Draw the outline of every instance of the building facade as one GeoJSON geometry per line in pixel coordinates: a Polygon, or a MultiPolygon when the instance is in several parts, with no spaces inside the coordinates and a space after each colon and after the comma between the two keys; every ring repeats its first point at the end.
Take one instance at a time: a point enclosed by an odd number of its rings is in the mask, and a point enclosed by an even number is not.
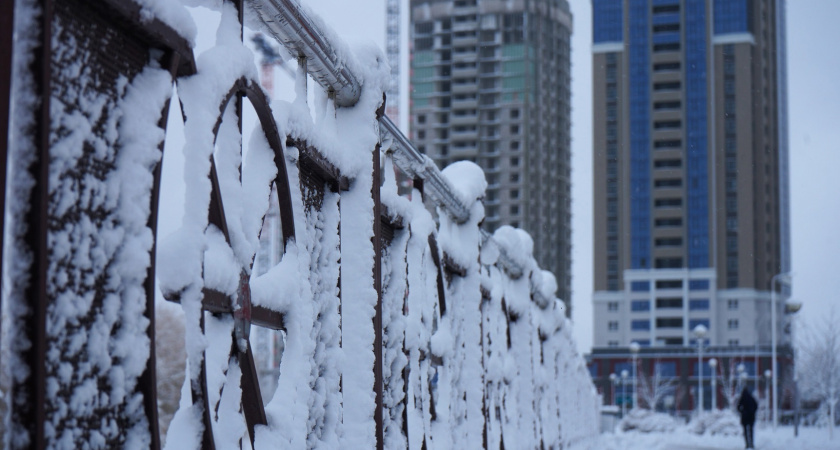
{"type": "Polygon", "coordinates": [[[441,167],[460,160],[471,160],[483,168],[488,182],[485,204],[485,229],[491,232],[503,224],[525,229],[533,237],[535,258],[541,267],[552,272],[558,280],[558,295],[566,304],[566,314],[570,314],[571,272],[570,189],[570,43],[572,20],[567,0],[411,0],[411,135],[419,150],[428,155],[441,167]]]}
{"type": "MultiPolygon", "coordinates": [[[[708,330],[705,344],[724,353],[753,354],[768,351],[771,340],[771,299],[784,300],[789,290],[786,277],[776,276],[790,271],[789,235],[784,0],[593,0],[593,36],[594,298],[594,355],[625,351],[633,340],[655,354],[696,345],[691,331],[702,323],[708,330]],[[771,296],[771,281],[779,293],[771,296]]],[[[776,304],[779,343],[787,346],[788,337],[782,328],[785,318],[782,301],[776,304]]],[[[759,377],[765,368],[761,366],[748,376],[759,377]]]]}

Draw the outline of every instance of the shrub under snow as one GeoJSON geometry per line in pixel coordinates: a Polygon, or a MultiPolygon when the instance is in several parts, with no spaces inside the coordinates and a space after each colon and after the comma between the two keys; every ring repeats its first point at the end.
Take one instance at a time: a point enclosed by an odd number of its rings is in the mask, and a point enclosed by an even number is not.
{"type": "Polygon", "coordinates": [[[668,414],[656,412],[648,409],[636,408],[628,413],[619,423],[619,429],[623,431],[628,431],[635,430],[646,433],[653,432],[669,432],[674,431],[679,428],[682,424],[680,420],[668,414]]]}
{"type": "Polygon", "coordinates": [[[739,416],[729,409],[725,409],[714,412],[705,412],[693,418],[690,423],[686,426],[687,431],[697,434],[720,435],[728,436],[731,435],[741,435],[742,429],[739,416]]]}

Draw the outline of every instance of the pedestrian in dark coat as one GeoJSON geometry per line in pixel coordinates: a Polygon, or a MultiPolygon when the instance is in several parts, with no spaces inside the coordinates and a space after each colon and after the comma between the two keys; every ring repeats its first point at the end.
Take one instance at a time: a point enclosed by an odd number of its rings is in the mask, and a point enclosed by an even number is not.
{"type": "Polygon", "coordinates": [[[737,405],[737,408],[741,415],[741,421],[744,431],[744,436],[747,449],[754,448],[753,433],[753,428],[755,421],[755,414],[758,407],[757,403],[754,397],[750,393],[746,386],[743,390],[737,405]]]}

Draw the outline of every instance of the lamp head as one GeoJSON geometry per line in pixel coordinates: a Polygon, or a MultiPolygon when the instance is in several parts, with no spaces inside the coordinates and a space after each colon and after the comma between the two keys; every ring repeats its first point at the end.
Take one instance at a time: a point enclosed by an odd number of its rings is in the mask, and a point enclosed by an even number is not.
{"type": "Polygon", "coordinates": [[[791,298],[785,302],[785,312],[790,314],[794,314],[798,312],[802,307],[802,303],[800,300],[791,298]]]}

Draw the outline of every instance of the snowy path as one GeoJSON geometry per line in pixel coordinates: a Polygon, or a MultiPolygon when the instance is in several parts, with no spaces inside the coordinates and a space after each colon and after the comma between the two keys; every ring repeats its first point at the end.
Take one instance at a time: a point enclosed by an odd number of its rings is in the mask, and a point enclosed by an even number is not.
{"type": "MultiPolygon", "coordinates": [[[[634,432],[622,433],[605,433],[594,439],[579,442],[569,447],[570,450],[735,450],[744,448],[743,436],[700,436],[683,431],[669,433],[652,433],[646,434],[634,432]]],[[[828,429],[804,428],[800,429],[800,434],[798,438],[793,437],[793,429],[789,427],[781,427],[775,431],[768,428],[757,428],[755,437],[757,450],[823,450],[840,449],[840,433],[836,433],[835,440],[829,440],[828,429]]]]}

